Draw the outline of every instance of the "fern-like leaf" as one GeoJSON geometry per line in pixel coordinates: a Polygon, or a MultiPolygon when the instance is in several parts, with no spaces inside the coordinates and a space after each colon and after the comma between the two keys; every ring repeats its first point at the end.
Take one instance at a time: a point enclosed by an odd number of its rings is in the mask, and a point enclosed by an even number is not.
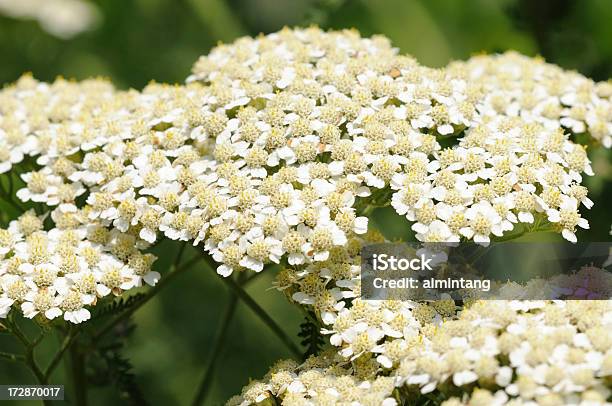
{"type": "Polygon", "coordinates": [[[323,337],[320,332],[320,328],[317,324],[312,321],[315,317],[313,313],[310,317],[306,317],[304,321],[300,326],[300,331],[297,335],[302,339],[301,343],[306,349],[303,358],[307,359],[310,355],[317,355],[324,343],[323,337]]]}
{"type": "Polygon", "coordinates": [[[147,295],[144,293],[140,293],[132,295],[128,297],[121,297],[112,301],[112,302],[98,310],[96,310],[92,316],[92,320],[104,317],[110,315],[118,314],[123,311],[127,309],[140,302],[147,295]]]}

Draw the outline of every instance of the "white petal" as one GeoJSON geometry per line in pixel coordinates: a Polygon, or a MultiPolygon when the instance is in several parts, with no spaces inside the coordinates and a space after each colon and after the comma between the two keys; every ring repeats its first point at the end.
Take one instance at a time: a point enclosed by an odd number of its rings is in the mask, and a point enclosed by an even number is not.
{"type": "Polygon", "coordinates": [[[292,295],[292,299],[297,302],[301,304],[307,304],[311,305],[315,303],[315,301],[313,297],[302,292],[297,292],[292,295]]]}
{"type": "Polygon", "coordinates": [[[45,316],[49,319],[51,320],[57,317],[61,316],[62,312],[59,308],[55,307],[50,309],[49,309],[45,312],[45,316]]]}
{"type": "Polygon", "coordinates": [[[234,270],[230,267],[224,264],[222,265],[220,265],[217,269],[217,273],[222,276],[225,277],[227,277],[231,275],[233,271],[234,270]]]}
{"type": "Polygon", "coordinates": [[[478,379],[478,375],[474,372],[472,371],[466,370],[464,371],[458,372],[453,375],[453,383],[457,386],[461,386],[475,381],[478,379]]]}
{"type": "Polygon", "coordinates": [[[155,286],[159,280],[161,276],[159,272],[153,271],[149,272],[143,276],[143,280],[149,285],[151,286],[155,286]]]}
{"type": "Polygon", "coordinates": [[[562,232],[562,236],[567,240],[573,243],[575,243],[577,242],[577,238],[575,234],[569,230],[565,229],[562,232]]]}
{"type": "Polygon", "coordinates": [[[376,358],[379,363],[384,367],[389,369],[390,368],[393,366],[391,359],[384,355],[381,355],[376,358]]]}
{"type": "Polygon", "coordinates": [[[512,370],[509,366],[504,366],[499,369],[498,373],[495,378],[495,382],[500,386],[502,387],[506,387],[511,381],[513,374],[512,370]]]}
{"type": "Polygon", "coordinates": [[[354,226],[354,232],[357,234],[363,234],[367,232],[368,228],[368,218],[366,217],[358,217],[355,219],[354,226]]]}
{"type": "Polygon", "coordinates": [[[98,295],[103,297],[104,296],[108,295],[111,291],[111,289],[104,285],[100,284],[98,286],[97,284],[96,290],[98,295]]]}
{"type": "Polygon", "coordinates": [[[534,222],[534,218],[532,213],[526,212],[519,212],[518,217],[519,220],[524,223],[532,223],[534,222]]]}
{"type": "Polygon", "coordinates": [[[21,304],[21,309],[25,317],[30,319],[34,317],[39,313],[33,303],[29,302],[25,302],[21,304]]]}

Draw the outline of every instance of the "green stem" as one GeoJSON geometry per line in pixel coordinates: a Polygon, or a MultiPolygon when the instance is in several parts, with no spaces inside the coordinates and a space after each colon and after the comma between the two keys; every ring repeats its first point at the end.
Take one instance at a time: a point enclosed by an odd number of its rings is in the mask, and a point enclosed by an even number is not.
{"type": "Polygon", "coordinates": [[[251,283],[263,274],[262,272],[258,272],[254,273],[246,279],[242,285],[244,286],[251,283]]]}
{"type": "Polygon", "coordinates": [[[35,347],[21,330],[16,322],[12,321],[7,321],[8,327],[9,325],[11,331],[23,345],[25,350],[24,362],[29,368],[38,381],[38,382],[43,385],[48,383],[43,373],[37,363],[35,359],[34,352],[35,347]]]}
{"type": "Polygon", "coordinates": [[[8,177],[8,184],[9,182],[8,189],[8,193],[11,197],[13,194],[13,188],[14,188],[12,172],[9,172],[8,177]]]}
{"type": "MultiPolygon", "coordinates": [[[[287,334],[245,290],[230,277],[221,277],[221,280],[228,285],[231,290],[254,312],[287,347],[291,351],[293,355],[299,359],[302,355],[301,351],[291,338],[287,334]]],[[[211,270],[215,271],[217,265],[210,255],[204,253],[202,257],[204,259],[211,270]]]]}
{"type": "Polygon", "coordinates": [[[84,357],[77,346],[72,346],[69,351],[70,357],[70,364],[74,401],[75,405],[80,406],[87,406],[87,379],[85,373],[85,366],[84,357]]]}
{"type": "Polygon", "coordinates": [[[49,330],[43,329],[42,330],[35,340],[31,344],[35,347],[43,340],[46,335],[48,331],[49,330]]]}
{"type": "MultiPolygon", "coordinates": [[[[18,360],[23,362],[30,370],[37,380],[39,384],[44,385],[48,384],[48,381],[35,360],[34,351],[35,346],[41,341],[44,334],[41,334],[34,342],[30,342],[26,335],[22,332],[17,323],[7,318],[6,325],[9,331],[23,344],[25,351],[25,356],[15,356],[12,360],[18,360]]],[[[51,405],[51,401],[46,399],[41,400],[45,406],[51,405]]]]}
{"type": "Polygon", "coordinates": [[[116,325],[130,317],[133,313],[145,304],[150,300],[173,279],[179,274],[186,270],[190,269],[192,265],[203,258],[200,256],[196,256],[188,261],[180,267],[173,266],[174,269],[163,278],[152,288],[133,306],[125,310],[99,330],[93,337],[95,342],[112,330],[116,325]]]}
{"type": "Polygon", "coordinates": [[[266,312],[249,294],[231,278],[221,278],[240,299],[267,325],[287,347],[296,358],[301,358],[302,352],[287,334],[266,312]]]}
{"type": "Polygon", "coordinates": [[[213,380],[213,372],[222,347],[225,342],[226,335],[229,330],[229,326],[235,312],[238,299],[237,294],[232,294],[227,304],[224,314],[220,320],[219,328],[217,328],[214,342],[210,352],[210,358],[205,372],[196,392],[192,405],[197,406],[203,403],[205,400],[213,380]]]}
{"type": "Polygon", "coordinates": [[[508,234],[504,236],[496,238],[494,242],[497,243],[509,241],[520,237],[525,234],[527,230],[523,229],[521,231],[513,233],[508,234]]]}
{"type": "Polygon", "coordinates": [[[378,208],[378,206],[372,205],[367,205],[359,214],[362,216],[369,217],[374,210],[378,208]]]}
{"type": "Polygon", "coordinates": [[[178,265],[179,265],[183,255],[185,249],[187,245],[186,241],[185,243],[184,241],[180,246],[179,250],[171,267],[172,270],[176,269],[178,265]]]}
{"type": "Polygon", "coordinates": [[[25,357],[22,355],[4,352],[0,352],[0,359],[13,362],[25,362],[25,357]]]}
{"type": "Polygon", "coordinates": [[[61,344],[59,350],[55,354],[53,358],[44,373],[45,379],[49,379],[52,373],[62,358],[67,349],[69,348],[78,334],[79,334],[80,330],[75,329],[71,329],[68,334],[64,337],[64,339],[61,344]]]}

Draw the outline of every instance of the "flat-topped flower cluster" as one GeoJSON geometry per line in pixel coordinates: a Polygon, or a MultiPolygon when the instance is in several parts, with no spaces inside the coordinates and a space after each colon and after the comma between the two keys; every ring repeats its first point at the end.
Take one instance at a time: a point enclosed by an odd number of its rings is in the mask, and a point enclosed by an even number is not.
{"type": "Polygon", "coordinates": [[[349,328],[336,334],[342,336],[331,343],[344,349],[338,353],[329,349],[299,365],[289,362],[280,362],[260,381],[253,381],[243,389],[242,394],[229,400],[227,405],[248,405],[274,398],[286,405],[352,404],[367,405],[398,405],[405,399],[416,399],[420,396],[434,403],[447,406],[470,405],[604,405],[611,395],[610,382],[612,375],[612,306],[610,301],[480,301],[468,306],[455,316],[455,309],[437,305],[428,312],[416,307],[412,312],[425,317],[415,325],[419,328],[403,328],[381,341],[385,334],[377,326],[382,325],[389,331],[393,329],[392,314],[404,306],[404,302],[388,301],[381,305],[372,305],[361,302],[354,303],[350,311],[352,320],[349,328]],[[446,314],[437,324],[425,319],[446,314]]]}
{"type": "Polygon", "coordinates": [[[566,302],[479,302],[461,311],[451,300],[429,305],[397,300],[369,303],[359,299],[360,249],[364,243],[385,240],[368,225],[368,216],[375,207],[389,206],[410,221],[417,240],[431,243],[470,240],[486,246],[493,239],[527,231],[558,230],[567,240],[576,241],[576,228],[589,228],[579,209],[593,206],[581,176],[594,174],[585,148],[575,138],[585,132],[590,143],[612,146],[612,86],[515,53],[477,57],[439,69],[424,68],[411,57],[399,54],[385,37],[362,38],[354,31],[326,32],[311,28],[290,30],[219,46],[197,62],[185,85],[173,86],[153,83],[142,90],[117,91],[105,80],[39,82],[27,75],[0,91],[0,171],[13,182],[18,173],[24,184],[15,197],[39,211],[27,211],[0,231],[0,317],[19,306],[25,316],[81,322],[91,317],[88,308],[106,296],[157,282],[160,274],[150,269],[156,258],[145,250],[163,238],[194,244],[213,257],[222,276],[245,270],[260,271],[270,262],[284,265],[275,286],[315,313],[334,349],[297,366],[288,362],[273,369],[264,381],[251,384],[233,403],[250,404],[273,396],[288,404],[394,404],[405,390],[454,396],[458,387],[470,394],[447,403],[500,404],[514,398],[553,404],[607,399],[605,383],[612,370],[609,333],[612,316],[609,302],[566,302]],[[483,390],[468,392],[477,383],[483,390]]]}
{"type": "Polygon", "coordinates": [[[124,291],[147,284],[154,285],[160,277],[159,273],[150,269],[155,257],[151,254],[144,254],[139,250],[146,248],[133,235],[122,233],[116,229],[110,230],[100,223],[89,219],[84,213],[75,210],[56,223],[56,227],[48,231],[43,230],[43,218],[30,210],[9,224],[8,229],[0,229],[0,260],[2,265],[0,277],[0,317],[5,318],[13,305],[19,305],[25,317],[32,318],[38,315],[50,320],[63,315],[65,320],[76,324],[87,320],[92,316],[85,306],[96,304],[97,300],[110,294],[119,295],[124,291]]]}
{"type": "Polygon", "coordinates": [[[261,381],[254,380],[244,388],[241,395],[232,397],[227,403],[228,406],[263,404],[273,396],[282,399],[282,404],[295,405],[324,404],[349,404],[393,406],[397,404],[393,394],[395,387],[393,377],[380,376],[370,381],[354,377],[349,369],[342,365],[342,360],[334,350],[328,350],[318,355],[309,357],[304,363],[299,364],[292,360],[281,360],[275,364],[261,381]]]}
{"type": "Polygon", "coordinates": [[[521,300],[524,295],[534,297],[557,286],[574,297],[602,297],[597,293],[610,287],[610,272],[592,267],[584,268],[574,274],[558,276],[547,281],[534,279],[525,286],[511,283],[496,286],[497,297],[509,300],[473,300],[467,291],[461,307],[452,299],[418,303],[401,297],[370,301],[361,299],[360,248],[362,244],[383,243],[385,238],[374,230],[361,237],[351,239],[346,246],[335,248],[328,260],[311,264],[305,268],[287,267],[278,274],[275,286],[286,294],[289,299],[304,306],[315,315],[328,339],[326,352],[336,348],[334,366],[309,368],[309,361],[290,372],[273,369],[260,381],[254,381],[244,388],[241,395],[230,400],[227,404],[249,405],[256,394],[259,400],[274,399],[288,405],[340,404],[347,399],[346,390],[364,399],[357,404],[402,404],[402,400],[423,396],[435,402],[451,405],[463,404],[504,405],[604,404],[612,393],[610,387],[612,352],[612,300],[563,301],[521,300]],[[377,400],[369,403],[364,396],[380,378],[389,383],[385,390],[370,394],[377,400]],[[579,288],[568,293],[567,287],[579,288]],[[275,384],[282,377],[284,385],[275,384]]]}
{"type": "MultiPolygon", "coordinates": [[[[351,233],[364,233],[368,221],[354,210],[369,202],[366,197],[391,190],[394,210],[411,220],[418,239],[425,241],[454,241],[464,237],[483,243],[539,216],[555,224],[567,239],[573,240],[576,227],[589,227],[578,211],[579,205],[591,206],[580,174],[593,174],[584,147],[571,141],[564,114],[570,115],[572,108],[561,109],[564,102],[589,111],[582,126],[611,129],[609,95],[604,94],[607,87],[571,73],[566,81],[557,68],[530,60],[514,60],[518,68],[536,70],[545,86],[536,93],[552,104],[543,91],[557,84],[558,116],[541,118],[542,103],[498,110],[492,107],[491,83],[469,79],[492,64],[478,60],[445,71],[421,67],[410,57],[400,56],[382,36],[363,40],[354,32],[327,33],[313,29],[286,31],[253,40],[248,38],[217,48],[197,62],[186,87],[151,85],[142,92],[117,92],[106,82],[94,80],[76,84],[60,80],[49,86],[26,77],[2,92],[2,171],[7,171],[26,156],[36,157],[36,169],[22,175],[27,187],[16,194],[22,200],[63,207],[86,193],[89,216],[123,232],[135,229],[141,239],[153,243],[162,232],[167,238],[202,242],[221,264],[220,273],[226,275],[236,268],[261,269],[263,265],[289,255],[292,264],[323,260],[332,246],[341,245],[351,233]],[[440,142],[450,140],[457,144],[443,149],[440,142]]],[[[508,88],[508,104],[518,104],[513,87],[523,88],[520,77],[508,77],[500,67],[500,78],[508,88]]],[[[513,62],[511,54],[500,62],[504,67],[513,62]]]]}

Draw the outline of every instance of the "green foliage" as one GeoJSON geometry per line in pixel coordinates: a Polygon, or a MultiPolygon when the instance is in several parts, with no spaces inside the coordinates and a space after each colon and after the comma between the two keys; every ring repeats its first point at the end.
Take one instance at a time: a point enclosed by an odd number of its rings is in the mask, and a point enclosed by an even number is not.
{"type": "Polygon", "coordinates": [[[115,328],[113,338],[110,342],[96,349],[90,356],[87,364],[93,366],[87,375],[88,382],[94,385],[105,387],[111,386],[116,388],[121,399],[127,404],[137,406],[150,404],[146,401],[144,394],[137,381],[133,366],[130,360],[122,354],[125,344],[127,338],[133,333],[135,326],[132,320],[129,319],[115,328]]]}
{"type": "Polygon", "coordinates": [[[318,323],[313,322],[316,316],[311,312],[309,312],[304,321],[300,326],[300,331],[297,335],[302,339],[301,343],[306,349],[302,358],[305,360],[312,355],[318,354],[324,343],[323,337],[320,332],[321,328],[318,323]]]}
{"type": "Polygon", "coordinates": [[[105,306],[100,308],[96,307],[92,315],[92,321],[101,318],[112,315],[117,315],[139,303],[146,297],[146,293],[138,293],[133,295],[124,297],[123,296],[113,300],[112,302],[105,306]]]}

